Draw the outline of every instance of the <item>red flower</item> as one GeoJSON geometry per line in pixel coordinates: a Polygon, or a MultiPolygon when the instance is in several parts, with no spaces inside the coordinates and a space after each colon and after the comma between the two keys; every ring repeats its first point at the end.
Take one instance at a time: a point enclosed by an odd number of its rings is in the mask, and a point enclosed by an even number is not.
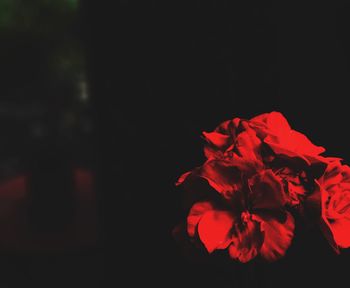
{"type": "MultiPolygon", "coordinates": [[[[187,229],[189,236],[195,238],[198,236],[199,240],[203,243],[209,253],[219,249],[228,249],[229,254],[232,258],[246,263],[258,255],[269,261],[274,261],[284,255],[292,240],[294,227],[294,219],[289,213],[283,209],[285,200],[281,184],[271,170],[265,170],[245,181],[237,188],[236,180],[234,180],[230,183],[229,176],[219,181],[215,177],[219,171],[211,166],[213,173],[205,176],[209,183],[216,179],[216,184],[210,186],[215,186],[225,198],[224,202],[209,200],[195,203],[191,209],[187,221],[187,229]],[[232,193],[222,193],[229,190],[232,193]]],[[[240,177],[231,177],[237,179],[240,177]]]]}
{"type": "Polygon", "coordinates": [[[316,188],[315,195],[310,200],[318,203],[313,205],[317,208],[320,214],[322,226],[323,230],[331,244],[337,252],[338,246],[341,248],[350,248],[350,167],[346,165],[342,165],[338,160],[329,164],[323,176],[316,181],[316,188]]]}
{"type": "Polygon", "coordinates": [[[323,231],[333,248],[338,252],[339,247],[345,248],[350,247],[350,199],[350,167],[340,164],[340,159],[321,156],[325,149],[315,145],[304,135],[292,129],[282,114],[274,112],[260,115],[249,120],[236,118],[224,122],[212,132],[203,132],[203,137],[206,142],[204,152],[207,159],[204,164],[182,175],[176,185],[184,184],[190,204],[187,220],[187,232],[191,239],[203,244],[209,253],[226,248],[231,258],[247,262],[259,255],[269,261],[277,260],[285,254],[292,241],[294,230],[294,218],[285,208],[292,209],[306,217],[310,216],[320,224],[323,231]]]}

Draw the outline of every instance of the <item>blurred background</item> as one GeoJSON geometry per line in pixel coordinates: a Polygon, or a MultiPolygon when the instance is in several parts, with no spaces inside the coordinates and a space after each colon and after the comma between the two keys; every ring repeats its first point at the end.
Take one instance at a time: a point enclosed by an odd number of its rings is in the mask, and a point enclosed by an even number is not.
{"type": "Polygon", "coordinates": [[[86,53],[80,4],[78,0],[0,0],[0,7],[0,172],[0,287],[101,287],[99,283],[102,269],[97,222],[97,205],[95,183],[96,177],[94,143],[93,137],[95,129],[88,81],[86,53]]]}
{"type": "Polygon", "coordinates": [[[344,157],[344,163],[349,163],[348,108],[350,69],[350,7],[347,1],[312,4],[282,3],[278,1],[174,1],[152,0],[148,1],[0,0],[0,187],[0,287],[140,287],[139,282],[156,287],[253,287],[338,286],[347,281],[349,252],[336,257],[317,229],[311,231],[299,230],[286,258],[274,264],[241,265],[208,257],[192,262],[172,237],[171,231],[186,215],[181,204],[183,191],[174,187],[178,175],[203,163],[201,132],[213,130],[220,122],[235,117],[249,118],[261,113],[277,110],[283,113],[294,128],[308,135],[314,143],[326,147],[328,156],[344,157]],[[109,261],[108,284],[102,284],[106,254],[109,261]]]}

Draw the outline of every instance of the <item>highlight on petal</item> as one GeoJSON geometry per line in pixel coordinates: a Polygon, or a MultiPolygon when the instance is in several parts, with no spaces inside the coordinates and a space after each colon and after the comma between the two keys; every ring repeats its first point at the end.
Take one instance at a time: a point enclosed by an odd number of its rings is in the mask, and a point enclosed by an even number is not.
{"type": "Polygon", "coordinates": [[[199,202],[194,204],[190,210],[189,214],[187,218],[187,231],[190,237],[194,237],[195,235],[197,226],[200,220],[203,216],[206,213],[213,210],[213,205],[209,202],[199,202]]]}
{"type": "Polygon", "coordinates": [[[295,225],[293,216],[288,212],[286,212],[286,219],[282,222],[278,219],[265,214],[254,215],[255,217],[260,223],[261,230],[264,234],[264,238],[263,243],[260,250],[260,255],[268,261],[274,261],[279,259],[284,256],[292,241],[294,234],[294,229],[295,225]]]}
{"type": "Polygon", "coordinates": [[[209,253],[211,253],[217,249],[224,249],[230,244],[231,240],[231,231],[233,223],[233,216],[229,212],[225,211],[217,211],[213,210],[204,214],[201,218],[198,225],[198,231],[199,237],[209,253]]]}

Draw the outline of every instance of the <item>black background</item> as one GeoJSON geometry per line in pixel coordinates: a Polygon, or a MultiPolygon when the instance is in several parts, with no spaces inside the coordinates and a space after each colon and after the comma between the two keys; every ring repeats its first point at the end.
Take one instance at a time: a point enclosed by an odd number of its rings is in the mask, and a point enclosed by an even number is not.
{"type": "Polygon", "coordinates": [[[257,114],[277,110],[283,113],[295,129],[305,133],[316,143],[327,148],[327,155],[338,156],[349,162],[348,110],[349,80],[349,17],[350,7],[345,1],[314,5],[291,3],[287,5],[271,1],[189,1],[185,3],[165,1],[144,1],[140,3],[125,0],[112,4],[100,5],[88,2],[83,8],[92,92],[95,96],[96,120],[99,128],[97,137],[100,197],[104,213],[103,224],[106,256],[111,262],[112,273],[107,278],[116,283],[126,280],[126,288],[149,284],[155,287],[280,287],[340,285],[346,278],[350,259],[347,251],[337,257],[316,229],[305,232],[302,228],[298,228],[294,241],[285,258],[274,264],[263,264],[258,261],[245,265],[222,262],[214,256],[198,262],[189,260],[171,236],[171,231],[184,215],[181,209],[181,190],[174,187],[175,180],[182,173],[202,163],[204,159],[200,135],[203,130],[211,130],[222,121],[235,117],[249,118],[257,114]]]}

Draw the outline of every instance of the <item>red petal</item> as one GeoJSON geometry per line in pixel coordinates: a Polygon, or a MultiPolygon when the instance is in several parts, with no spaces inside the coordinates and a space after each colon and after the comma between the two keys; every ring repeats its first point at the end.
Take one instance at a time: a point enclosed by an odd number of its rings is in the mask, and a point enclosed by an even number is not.
{"type": "Polygon", "coordinates": [[[231,138],[229,135],[225,135],[217,132],[213,132],[207,133],[208,132],[203,132],[204,137],[207,142],[212,145],[218,148],[219,149],[224,149],[231,144],[231,138]]]}
{"type": "Polygon", "coordinates": [[[215,159],[219,160],[224,158],[224,152],[222,151],[220,151],[208,145],[204,147],[204,153],[205,157],[209,160],[215,160],[215,159]]]}
{"type": "Polygon", "coordinates": [[[303,155],[299,153],[298,153],[292,149],[288,148],[288,145],[281,144],[279,143],[275,143],[276,141],[271,139],[269,135],[268,137],[265,138],[264,142],[278,155],[284,155],[291,158],[299,158],[303,160],[309,165],[311,164],[311,163],[308,158],[303,155]]]}
{"type": "Polygon", "coordinates": [[[194,204],[190,210],[189,214],[187,218],[187,231],[189,235],[189,236],[194,237],[196,230],[196,228],[199,222],[203,215],[209,211],[213,211],[213,205],[209,202],[199,202],[195,204],[194,204]]]}
{"type": "Polygon", "coordinates": [[[260,224],[256,221],[251,219],[247,221],[242,225],[236,225],[234,231],[233,229],[232,243],[229,247],[229,253],[231,258],[236,259],[243,263],[245,263],[256,257],[260,248],[262,244],[263,235],[260,230],[260,224]]]}
{"type": "Polygon", "coordinates": [[[338,219],[330,224],[331,226],[331,230],[333,233],[335,242],[342,248],[349,248],[350,246],[350,219],[348,219],[344,217],[345,218],[338,219]]]}
{"type": "Polygon", "coordinates": [[[187,172],[181,175],[177,181],[175,185],[177,186],[181,185],[192,172],[193,171],[188,171],[190,172],[187,172]]]}
{"type": "Polygon", "coordinates": [[[342,165],[342,174],[344,179],[343,180],[344,182],[348,182],[349,184],[350,180],[350,167],[347,165],[342,165]]]}
{"type": "Polygon", "coordinates": [[[238,128],[240,121],[240,119],[239,118],[235,118],[231,120],[228,120],[222,123],[217,127],[216,127],[215,131],[220,133],[230,135],[234,139],[236,135],[236,129],[238,128]]]}
{"type": "Polygon", "coordinates": [[[232,164],[224,161],[216,160],[207,161],[201,168],[197,174],[200,177],[206,179],[211,187],[228,199],[232,198],[232,195],[237,191],[240,184],[241,177],[240,173],[237,168],[232,166],[232,164]]]}
{"type": "Polygon", "coordinates": [[[343,178],[342,171],[342,165],[341,163],[337,161],[338,162],[333,162],[328,165],[324,174],[321,178],[320,181],[320,183],[324,189],[328,190],[329,187],[335,184],[337,184],[341,182],[343,178]]]}
{"type": "Polygon", "coordinates": [[[250,120],[250,126],[254,128],[259,136],[263,139],[267,136],[269,135],[274,137],[277,135],[286,135],[291,129],[287,121],[283,115],[281,113],[277,112],[273,112],[269,113],[266,113],[255,117],[250,120]]]}
{"type": "Polygon", "coordinates": [[[287,199],[285,194],[283,188],[282,184],[272,170],[265,170],[258,174],[248,181],[250,186],[250,190],[251,192],[249,196],[251,200],[253,210],[254,209],[281,209],[285,204],[287,199]]]}
{"type": "Polygon", "coordinates": [[[225,134],[231,134],[229,133],[230,131],[230,127],[232,124],[231,125],[232,120],[227,120],[223,122],[215,128],[215,132],[217,132],[225,134]]]}
{"type": "MultiPolygon", "coordinates": [[[[316,181],[317,186],[316,186],[321,196],[321,214],[322,218],[321,221],[322,226],[321,227],[324,234],[331,245],[338,254],[339,252],[339,247],[344,248],[350,248],[350,219],[348,219],[346,213],[344,213],[344,217],[336,219],[330,222],[327,215],[331,214],[328,209],[332,209],[334,207],[329,207],[327,208],[327,204],[332,206],[332,203],[328,203],[329,198],[330,194],[326,188],[331,189],[334,184],[341,184],[336,182],[339,180],[339,175],[343,175],[342,170],[344,166],[339,163],[333,163],[328,166],[324,176],[320,178],[320,183],[316,181]]],[[[345,203],[338,203],[339,213],[341,210],[342,206],[339,204],[346,204],[346,198],[342,198],[345,203]]],[[[340,191],[336,194],[334,194],[331,199],[338,196],[336,195],[343,192],[340,191]]],[[[345,166],[345,171],[347,171],[349,167],[345,166]]]]}
{"type": "Polygon", "coordinates": [[[332,219],[337,220],[345,217],[349,219],[350,217],[350,191],[345,188],[346,186],[349,187],[349,182],[345,185],[339,184],[338,187],[339,190],[334,193],[330,199],[330,200],[327,207],[326,215],[328,219],[332,219]]]}
{"type": "Polygon", "coordinates": [[[292,130],[286,118],[280,112],[272,112],[267,115],[265,114],[251,119],[250,124],[257,132],[260,135],[265,135],[264,142],[270,146],[276,154],[285,155],[289,157],[300,157],[305,160],[309,164],[315,162],[315,159],[307,159],[307,156],[316,156],[326,151],[323,147],[314,145],[305,135],[297,131],[292,130]]]}
{"type": "Polygon", "coordinates": [[[266,121],[269,128],[273,132],[280,135],[287,134],[291,129],[291,128],[288,122],[284,116],[279,112],[275,112],[275,111],[269,114],[266,121]]]}
{"type": "Polygon", "coordinates": [[[311,164],[317,164],[321,163],[325,164],[329,164],[335,161],[339,161],[343,160],[342,158],[332,157],[326,157],[318,155],[305,155],[305,156],[311,164]]]}
{"type": "Polygon", "coordinates": [[[208,211],[200,220],[198,227],[198,232],[200,239],[203,243],[208,251],[210,253],[217,249],[224,249],[230,244],[231,240],[231,231],[233,223],[233,219],[232,215],[228,212],[224,211],[208,211]]]}
{"type": "Polygon", "coordinates": [[[336,253],[339,253],[339,248],[337,244],[334,239],[333,232],[330,224],[325,214],[325,204],[328,198],[327,193],[321,186],[319,182],[315,179],[315,189],[312,194],[305,199],[304,206],[305,209],[314,220],[319,223],[321,231],[327,240],[330,245],[336,253]]]}
{"type": "Polygon", "coordinates": [[[292,146],[294,146],[295,151],[297,151],[302,154],[307,155],[318,155],[324,152],[325,150],[323,147],[314,145],[305,135],[297,131],[293,130],[291,130],[290,135],[290,141],[292,146]]]}
{"type": "Polygon", "coordinates": [[[255,131],[247,126],[242,121],[242,126],[244,126],[247,130],[239,134],[236,140],[236,152],[234,156],[234,164],[241,170],[245,172],[251,172],[263,167],[260,148],[261,148],[261,141],[256,135],[255,131]]]}
{"type": "Polygon", "coordinates": [[[270,113],[264,113],[262,114],[261,114],[252,118],[251,118],[250,122],[257,123],[261,123],[265,124],[267,123],[267,119],[270,113]]]}
{"type": "Polygon", "coordinates": [[[269,216],[260,214],[255,216],[261,223],[261,231],[264,232],[264,240],[260,252],[261,256],[265,259],[269,261],[274,261],[280,258],[285,255],[286,251],[290,245],[294,234],[294,219],[292,215],[288,212],[286,212],[287,217],[284,222],[280,222],[277,218],[273,218],[269,216]]]}
{"type": "Polygon", "coordinates": [[[236,246],[233,244],[232,243],[229,247],[229,254],[231,258],[238,260],[243,263],[247,263],[248,262],[257,256],[258,252],[257,249],[249,249],[243,248],[241,249],[236,246]]]}

